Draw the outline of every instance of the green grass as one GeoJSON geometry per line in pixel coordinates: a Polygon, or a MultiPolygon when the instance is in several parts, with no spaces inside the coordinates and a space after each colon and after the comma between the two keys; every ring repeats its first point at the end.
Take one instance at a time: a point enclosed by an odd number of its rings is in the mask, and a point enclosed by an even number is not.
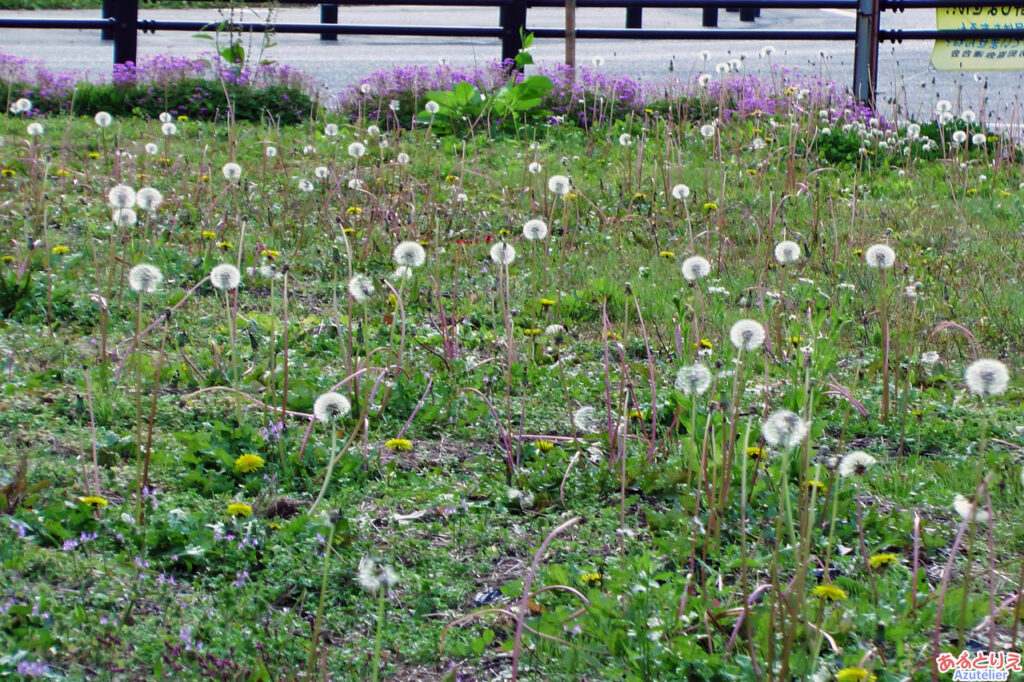
{"type": "MultiPolygon", "coordinates": [[[[750,679],[783,662],[796,677],[866,667],[880,680],[930,679],[939,597],[945,595],[939,650],[959,653],[958,629],[973,629],[1018,586],[1021,550],[1021,345],[1024,196],[1018,151],[1006,142],[929,153],[894,129],[890,147],[910,146],[909,158],[873,146],[851,164],[827,157],[856,131],[823,133],[814,113],[724,123],[708,141],[690,121],[659,113],[588,131],[542,126],[490,135],[479,125],[460,137],[342,125],[339,137],[325,137],[321,120],[300,128],[179,122],[176,136],[163,138],[157,121],[125,118],[103,131],[89,119],[47,118],[43,135],[29,141],[19,117],[0,118],[3,197],[0,309],[0,466],[1,560],[0,675],[37,659],[68,679],[294,679],[304,675],[319,601],[325,542],[335,526],[313,677],[370,680],[377,600],[360,586],[358,565],[368,555],[394,567],[399,580],[387,594],[380,676],[385,679],[489,679],[511,667],[518,600],[538,546],[557,525],[578,517],[540,556],[532,597],[517,663],[522,679],[750,679]],[[948,589],[940,583],[960,521],[953,496],[972,495],[983,473],[994,511],[993,536],[983,523],[960,543],[948,589]],[[120,183],[159,188],[165,202],[132,227],[112,227],[107,192],[120,183]],[[975,355],[1004,359],[1012,374],[1008,392],[979,401],[964,389],[964,370],[975,355]],[[761,440],[762,419],[782,407],[810,418],[809,436],[787,457],[761,440]],[[738,392],[730,327],[742,317],[763,322],[769,341],[744,355],[738,392]],[[697,362],[697,339],[710,344],[700,359],[715,374],[710,392],[695,398],[673,388],[677,368],[697,362]],[[334,424],[309,421],[315,399],[360,368],[366,371],[340,388],[354,411],[334,424]],[[396,274],[391,250],[404,239],[423,243],[427,262],[407,280],[396,274]],[[159,267],[163,284],[141,298],[127,287],[127,272],[139,262],[159,267]],[[219,292],[205,279],[214,265],[241,261],[238,295],[219,292]],[[882,421],[882,296],[889,318],[891,407],[882,421]],[[863,475],[839,479],[834,459],[863,449],[878,461],[863,475]],[[137,466],[152,434],[144,528],[136,522],[137,466]],[[889,243],[898,260],[884,275],[865,266],[863,249],[889,243]],[[488,251],[503,238],[515,247],[508,291],[488,251]],[[679,266],[691,254],[708,257],[713,271],[696,285],[684,281],[679,266]],[[323,484],[327,462],[355,432],[314,515],[304,514],[323,484]],[[361,304],[347,293],[350,271],[369,275],[375,291],[361,304]],[[800,244],[802,259],[782,268],[771,254],[783,238],[800,244]],[[521,224],[538,216],[552,229],[543,244],[525,241],[521,224]],[[572,194],[561,200],[546,189],[555,172],[572,176],[572,194]],[[571,414],[594,406],[599,424],[589,433],[571,425],[571,414]],[[287,361],[287,418],[281,440],[263,432],[281,418],[287,361]],[[266,462],[257,472],[236,472],[234,461],[249,452],[266,462]],[[487,614],[472,599],[483,588],[501,591],[487,614]],[[814,596],[823,580],[844,591],[838,602],[814,596]],[[865,562],[876,554],[895,554],[894,562],[868,571],[865,562]],[[384,447],[400,434],[414,443],[410,453],[384,447]],[[244,169],[233,184],[220,171],[231,159],[244,169]],[[227,504],[250,504],[252,517],[229,517],[227,504]],[[973,577],[965,593],[966,545],[971,544],[973,577]],[[566,336],[522,332],[564,324],[566,336]],[[685,203],[670,196],[677,182],[692,190],[685,203]],[[357,162],[346,150],[357,139],[368,152],[357,162]],[[137,309],[146,333],[133,353],[137,309]],[[108,502],[94,509],[79,500],[89,494],[108,502]],[[722,502],[711,514],[700,489],[722,502]],[[608,430],[607,410],[624,418],[608,430]]],[[[999,637],[1013,636],[1013,608],[998,611],[999,637]]],[[[987,646],[988,630],[968,634],[987,646]]]]}

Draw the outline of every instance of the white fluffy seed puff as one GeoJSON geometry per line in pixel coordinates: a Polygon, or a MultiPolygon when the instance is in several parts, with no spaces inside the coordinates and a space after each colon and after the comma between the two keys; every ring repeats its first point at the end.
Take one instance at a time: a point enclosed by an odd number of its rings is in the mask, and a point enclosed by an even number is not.
{"type": "Polygon", "coordinates": [[[749,351],[757,349],[764,343],[765,337],[765,331],[762,325],[755,320],[747,319],[737,321],[731,328],[730,333],[730,341],[738,350],[749,351]]]}
{"type": "Polygon", "coordinates": [[[704,278],[710,273],[711,265],[708,260],[700,256],[692,256],[683,261],[681,268],[681,272],[686,280],[692,282],[704,278]]]}
{"type": "Polygon", "coordinates": [[[239,286],[240,280],[240,275],[239,270],[235,266],[228,263],[223,263],[214,267],[210,273],[210,281],[215,288],[220,291],[233,291],[239,286]]]}
{"type": "Polygon", "coordinates": [[[780,410],[768,416],[762,427],[762,434],[766,442],[771,446],[786,450],[793,448],[800,444],[808,433],[808,425],[796,414],[787,410],[780,410]]]}
{"type": "Polygon", "coordinates": [[[867,265],[872,268],[879,269],[889,269],[894,265],[896,258],[896,254],[892,248],[883,244],[874,244],[867,249],[865,253],[865,260],[867,265]]]}
{"type": "Polygon", "coordinates": [[[979,359],[970,365],[965,372],[965,382],[970,392],[979,397],[984,397],[1001,394],[1006,391],[1009,380],[1009,374],[1007,368],[1002,362],[992,359],[979,359]]]}
{"type": "Polygon", "coordinates": [[[800,260],[801,254],[801,248],[796,242],[787,240],[778,243],[775,247],[774,251],[774,255],[777,262],[782,265],[786,265],[794,263],[800,260]]]}
{"type": "Polygon", "coordinates": [[[349,281],[347,287],[350,296],[358,303],[363,303],[370,299],[374,294],[375,290],[372,280],[367,276],[362,274],[355,274],[349,281]]]}
{"type": "Polygon", "coordinates": [[[139,264],[130,269],[128,276],[128,281],[130,289],[134,292],[142,294],[149,294],[156,291],[163,279],[161,271],[157,267],[150,264],[139,264]]]}
{"type": "Polygon", "coordinates": [[[314,403],[313,409],[313,413],[316,420],[322,422],[332,422],[338,419],[344,418],[351,410],[351,404],[349,400],[341,394],[334,392],[328,392],[319,396],[314,403]]]}

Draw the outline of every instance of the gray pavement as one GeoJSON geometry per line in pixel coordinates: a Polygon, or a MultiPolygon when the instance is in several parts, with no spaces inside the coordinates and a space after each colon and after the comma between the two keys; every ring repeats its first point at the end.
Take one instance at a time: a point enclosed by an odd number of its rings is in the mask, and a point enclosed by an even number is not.
{"type": "MultiPolygon", "coordinates": [[[[1019,72],[937,73],[930,66],[931,41],[880,46],[879,83],[879,109],[890,118],[900,112],[920,117],[931,110],[937,99],[950,99],[958,108],[972,108],[991,124],[1021,130],[1024,80],[1019,72]]],[[[481,64],[500,57],[499,40],[402,37],[340,36],[337,43],[323,42],[315,35],[279,34],[261,56],[299,68],[332,93],[377,69],[401,65],[432,64],[443,58],[454,66],[481,64]]],[[[602,70],[656,83],[687,81],[721,61],[742,57],[744,72],[766,74],[770,60],[760,57],[761,41],[711,42],[580,40],[577,49],[577,63],[590,64],[593,57],[603,57],[602,70]],[[696,55],[706,49],[712,54],[707,65],[696,55]]],[[[39,60],[51,70],[78,70],[100,79],[111,72],[112,43],[99,40],[99,31],[0,29],[0,52],[39,60]]],[[[340,7],[340,23],[497,27],[497,8],[340,7]]],[[[849,42],[820,42],[793,41],[775,43],[771,62],[836,81],[843,90],[852,86],[853,43],[849,42]]],[[[720,28],[736,29],[854,30],[854,13],[846,10],[765,10],[755,23],[740,23],[737,13],[720,11],[720,28]]],[[[158,54],[195,55],[210,51],[210,43],[183,31],[139,35],[139,57],[158,54]]],[[[674,9],[644,9],[644,27],[664,29],[692,29],[700,27],[700,10],[674,9]]],[[[180,10],[142,9],[140,17],[146,19],[222,21],[226,16],[220,11],[201,7],[180,10]]],[[[910,10],[899,14],[885,13],[882,28],[925,29],[935,28],[934,10],[910,10]]],[[[625,9],[583,9],[578,12],[578,28],[623,28],[625,9]]],[[[278,9],[271,18],[279,23],[319,23],[318,7],[278,9]]],[[[564,10],[538,7],[528,13],[528,27],[562,27],[564,10]]],[[[561,40],[537,40],[533,52],[536,61],[560,62],[565,52],[561,40]]],[[[99,10],[72,11],[0,11],[0,16],[71,17],[98,18],[99,10]]],[[[265,21],[266,9],[244,9],[240,21],[265,21]]],[[[254,36],[246,48],[251,55],[260,51],[260,40],[254,36]]]]}

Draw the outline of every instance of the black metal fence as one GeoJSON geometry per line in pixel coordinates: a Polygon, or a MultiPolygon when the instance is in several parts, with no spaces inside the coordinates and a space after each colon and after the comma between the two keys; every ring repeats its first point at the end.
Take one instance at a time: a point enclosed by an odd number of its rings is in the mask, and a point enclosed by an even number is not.
{"type": "MultiPolygon", "coordinates": [[[[879,26],[882,11],[945,7],[965,7],[965,2],[956,0],[574,0],[577,8],[624,8],[626,12],[625,29],[575,29],[576,40],[773,41],[855,42],[853,93],[857,99],[873,107],[877,79],[879,42],[901,43],[906,40],[1024,40],[1024,29],[976,30],[884,30],[879,26]],[[719,10],[738,10],[742,20],[753,21],[761,10],[788,9],[818,10],[827,8],[853,10],[857,16],[848,30],[812,31],[764,30],[725,30],[717,28],[719,10]],[[702,8],[702,28],[687,30],[642,29],[643,8],[702,8]]],[[[468,7],[498,7],[499,26],[490,27],[403,26],[338,24],[338,4],[321,4],[321,24],[272,24],[241,22],[228,25],[230,31],[320,34],[321,40],[337,40],[338,35],[356,35],[495,38],[501,41],[501,59],[512,59],[521,48],[521,31],[530,30],[537,39],[565,38],[565,29],[528,29],[527,14],[530,7],[565,7],[565,0],[346,0],[344,5],[468,7]]],[[[139,18],[139,0],[105,0],[101,19],[0,18],[0,28],[71,29],[99,29],[103,38],[113,40],[113,63],[136,62],[138,32],[210,30],[211,22],[146,20],[139,18]]],[[[1010,0],[969,0],[969,7],[986,8],[1014,5],[1010,0]]],[[[278,0],[297,4],[303,0],[278,0]]]]}

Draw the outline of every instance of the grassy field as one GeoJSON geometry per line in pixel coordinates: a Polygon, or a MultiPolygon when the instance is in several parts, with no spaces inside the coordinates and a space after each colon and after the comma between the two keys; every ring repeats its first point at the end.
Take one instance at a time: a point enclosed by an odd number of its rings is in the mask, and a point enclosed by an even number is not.
{"type": "Polygon", "coordinates": [[[776,93],[777,109],[713,118],[726,105],[697,93],[588,130],[566,124],[496,125],[486,117],[407,129],[333,113],[295,127],[133,119],[0,116],[0,257],[0,562],[0,676],[87,679],[581,680],[931,679],[937,654],[1020,649],[1016,596],[1021,588],[1021,361],[1024,356],[1024,177],[1019,149],[961,112],[910,126],[871,119],[790,87],[776,93]]]}

